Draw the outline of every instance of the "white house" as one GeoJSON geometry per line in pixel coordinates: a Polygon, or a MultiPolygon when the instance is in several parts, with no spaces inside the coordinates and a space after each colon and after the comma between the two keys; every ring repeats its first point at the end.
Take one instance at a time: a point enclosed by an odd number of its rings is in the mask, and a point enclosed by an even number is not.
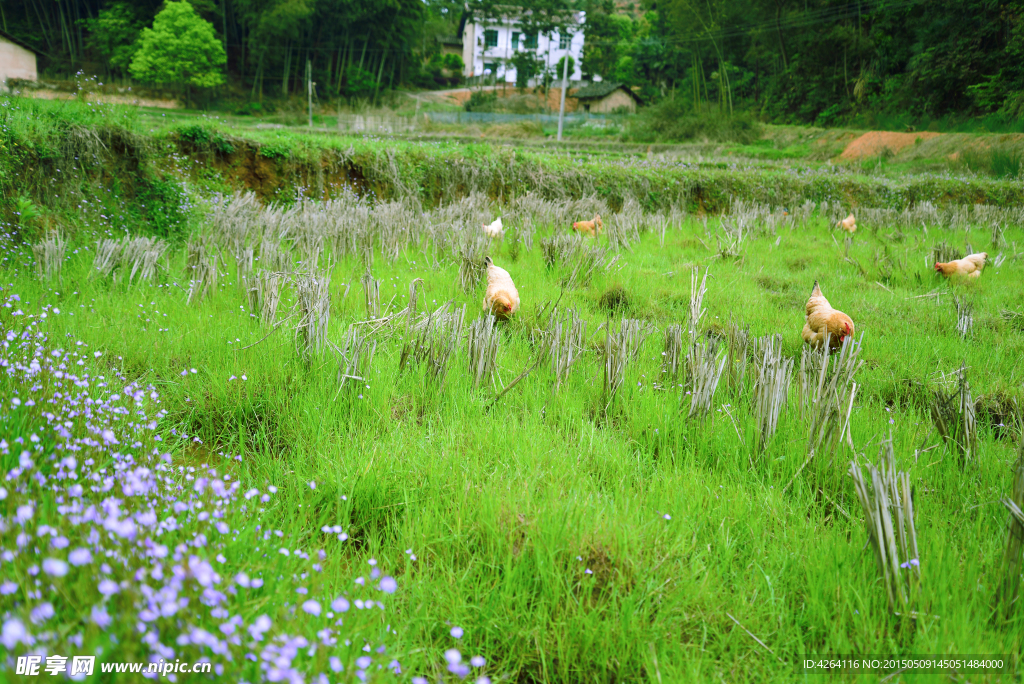
{"type": "Polygon", "coordinates": [[[5,86],[8,79],[37,80],[37,58],[36,51],[30,46],[10,34],[0,31],[0,85],[5,86]]]}
{"type": "MultiPolygon", "coordinates": [[[[557,32],[547,35],[525,34],[520,26],[519,17],[510,13],[504,16],[486,19],[477,17],[465,22],[462,32],[464,72],[465,77],[488,75],[505,82],[516,83],[516,70],[510,59],[518,52],[532,51],[541,62],[541,69],[554,70],[561,58],[567,54],[573,58],[573,69],[569,76],[570,81],[578,81],[582,78],[581,63],[584,41],[585,12],[573,12],[576,30],[562,35],[557,32]]],[[[529,85],[534,85],[534,78],[529,85]]]]}

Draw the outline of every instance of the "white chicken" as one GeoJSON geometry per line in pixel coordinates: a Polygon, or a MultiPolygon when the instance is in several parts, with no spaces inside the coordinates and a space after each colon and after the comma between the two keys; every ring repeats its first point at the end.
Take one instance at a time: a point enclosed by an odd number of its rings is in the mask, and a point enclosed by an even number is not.
{"type": "Polygon", "coordinates": [[[486,235],[491,238],[501,238],[503,235],[503,226],[501,217],[499,217],[489,225],[483,223],[483,230],[486,235]]]}
{"type": "Polygon", "coordinates": [[[485,260],[487,271],[487,286],[483,303],[483,309],[500,319],[507,320],[519,310],[520,304],[520,297],[513,281],[508,271],[495,265],[489,255],[485,260]]]}

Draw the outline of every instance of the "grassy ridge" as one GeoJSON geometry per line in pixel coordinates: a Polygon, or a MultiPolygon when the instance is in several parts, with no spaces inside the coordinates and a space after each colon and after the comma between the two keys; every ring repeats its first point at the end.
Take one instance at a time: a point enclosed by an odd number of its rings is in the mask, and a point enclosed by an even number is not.
{"type": "MultiPolygon", "coordinates": [[[[29,258],[7,266],[6,278],[30,305],[55,304],[75,316],[52,316],[46,324],[53,339],[70,333],[117,360],[125,375],[159,387],[167,414],[160,428],[201,436],[203,446],[177,446],[179,462],[216,462],[246,482],[276,482],[284,492],[282,521],[313,541],[320,526],[342,521],[354,544],[328,548],[327,574],[346,578],[370,554],[399,573],[393,624],[405,668],[424,671],[448,645],[445,622],[465,627],[467,645],[487,655],[493,670],[519,681],[794,681],[798,656],[816,653],[1019,653],[1024,627],[1019,609],[1007,624],[990,619],[1005,538],[1006,512],[995,501],[1008,489],[1015,448],[1010,431],[982,412],[978,463],[964,471],[931,432],[926,392],[966,362],[973,390],[1003,405],[1022,398],[1024,335],[1000,311],[1019,310],[1020,258],[987,269],[979,282],[960,290],[975,306],[975,337],[965,342],[957,335],[950,295],[924,261],[936,239],[985,245],[987,231],[914,233],[903,243],[909,267],[880,285],[876,255],[887,239],[865,232],[856,237],[847,262],[820,219],[809,226],[746,242],[741,260],[718,259],[702,244],[711,239],[697,220],[670,227],[663,248],[651,233],[585,289],[567,292],[559,306],[576,308],[588,323],[588,350],[558,393],[544,365],[487,411],[496,388],[473,389],[464,345],[458,348],[442,392],[421,368],[398,372],[399,340],[381,338],[370,381],[338,393],[335,359],[300,357],[287,325],[266,339],[228,272],[213,297],[197,307],[185,306],[180,252],[163,287],[130,287],[87,278],[91,256],[84,244],[65,266],[63,287],[46,287],[30,276],[29,258]],[[781,332],[786,355],[799,354],[804,301],[816,278],[834,305],[851,314],[865,340],[852,433],[860,459],[876,459],[878,441],[891,432],[899,465],[913,476],[923,583],[921,611],[937,619],[901,620],[889,614],[844,465],[850,454],[812,466],[785,495],[781,490],[805,460],[806,429],[791,402],[767,451],[758,452],[748,386],[720,386],[711,418],[703,423],[685,419],[685,391],[661,380],[661,332],[648,338],[606,414],[601,391],[601,324],[628,313],[660,328],[685,319],[689,298],[688,272],[692,266],[710,267],[707,324],[715,331],[732,319],[759,335],[781,332]],[[621,286],[620,309],[609,312],[601,295],[621,286]],[[820,500],[813,482],[826,482],[839,507],[820,500]],[[775,660],[728,616],[772,648],[775,660]],[[221,460],[220,452],[243,455],[240,462],[221,460]],[[938,287],[943,296],[916,299],[938,287]]],[[[559,297],[558,272],[546,269],[539,248],[512,258],[507,244],[494,258],[511,272],[523,297],[523,312],[500,332],[499,381],[508,384],[533,358],[540,306],[559,297]]],[[[483,290],[463,295],[453,263],[430,269],[422,251],[410,250],[388,264],[378,252],[373,275],[383,281],[381,301],[404,305],[409,280],[423,277],[426,308],[454,297],[475,319],[483,290]]],[[[365,265],[345,256],[332,269],[331,340],[365,316],[358,282],[365,265]]],[[[270,572],[274,562],[247,548],[234,548],[230,564],[270,572]]],[[[611,167],[605,173],[663,184],[671,173],[611,167]]],[[[486,168],[502,158],[488,150],[467,149],[460,154],[486,168]]],[[[442,147],[424,155],[438,163],[453,153],[442,147]]],[[[1019,227],[1011,227],[1006,240],[1024,241],[1019,227]]],[[[931,676],[906,674],[903,681],[933,681],[931,676]]]]}
{"type": "Polygon", "coordinates": [[[889,176],[817,161],[751,159],[763,155],[761,148],[738,148],[738,157],[710,157],[662,150],[658,155],[626,154],[608,147],[574,151],[455,142],[417,142],[368,136],[312,135],[286,130],[239,129],[214,118],[141,117],[132,107],[6,98],[0,111],[0,186],[7,201],[8,218],[19,223],[16,198],[24,197],[40,207],[46,225],[75,226],[86,203],[105,216],[120,216],[133,233],[142,226],[155,235],[179,238],[187,231],[190,194],[251,189],[264,198],[290,204],[299,196],[323,198],[349,191],[384,199],[415,196],[427,206],[479,192],[500,202],[531,192],[552,200],[597,195],[615,209],[631,198],[651,212],[681,205],[692,211],[722,212],[736,199],[793,206],[807,200],[839,202],[855,206],[903,208],[918,202],[1008,205],[1024,202],[1024,187],[1019,182],[944,172],[889,176]]]}

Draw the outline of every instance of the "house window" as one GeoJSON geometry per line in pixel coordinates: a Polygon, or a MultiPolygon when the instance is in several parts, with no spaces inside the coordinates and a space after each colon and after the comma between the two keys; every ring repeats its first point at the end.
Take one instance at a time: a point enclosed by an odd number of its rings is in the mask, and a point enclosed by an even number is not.
{"type": "Polygon", "coordinates": [[[485,31],[485,47],[490,48],[497,47],[498,43],[498,31],[489,29],[485,31]]]}
{"type": "Polygon", "coordinates": [[[525,34],[525,49],[537,49],[538,45],[538,37],[536,33],[531,34],[525,34]]]}
{"type": "Polygon", "coordinates": [[[493,62],[484,62],[483,66],[485,74],[491,75],[495,75],[497,71],[497,63],[493,62]]]}
{"type": "Polygon", "coordinates": [[[571,37],[567,35],[559,34],[559,38],[558,49],[563,50],[568,49],[571,37]]]}

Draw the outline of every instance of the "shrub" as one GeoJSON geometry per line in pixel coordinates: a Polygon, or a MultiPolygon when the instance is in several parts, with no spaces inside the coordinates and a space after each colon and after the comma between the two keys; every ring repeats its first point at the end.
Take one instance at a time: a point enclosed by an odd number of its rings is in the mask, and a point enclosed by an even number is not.
{"type": "Polygon", "coordinates": [[[150,233],[156,236],[175,241],[183,240],[187,233],[189,216],[192,210],[192,204],[182,185],[170,180],[156,179],[141,179],[138,185],[137,199],[150,227],[150,233]]]}
{"type": "Polygon", "coordinates": [[[486,91],[474,91],[464,105],[465,111],[492,111],[497,102],[497,96],[495,93],[486,91]]]}
{"type": "Polygon", "coordinates": [[[689,105],[680,99],[668,99],[642,110],[631,120],[624,136],[626,140],[641,142],[679,142],[695,140],[706,140],[716,142],[734,142],[748,145],[761,137],[761,125],[749,114],[728,115],[709,112],[695,115],[689,105]]]}
{"type": "Polygon", "coordinates": [[[356,66],[350,66],[346,71],[341,90],[341,94],[345,97],[351,99],[368,98],[372,96],[376,89],[376,81],[373,75],[369,72],[356,66]]]}
{"type": "Polygon", "coordinates": [[[450,53],[445,55],[442,60],[442,66],[451,71],[461,73],[464,68],[464,63],[462,59],[459,55],[450,53]]]}
{"type": "Polygon", "coordinates": [[[998,178],[1016,178],[1024,172],[1024,156],[1020,151],[1015,149],[994,148],[985,150],[969,149],[964,151],[959,158],[959,162],[972,172],[994,176],[998,178]]]}

